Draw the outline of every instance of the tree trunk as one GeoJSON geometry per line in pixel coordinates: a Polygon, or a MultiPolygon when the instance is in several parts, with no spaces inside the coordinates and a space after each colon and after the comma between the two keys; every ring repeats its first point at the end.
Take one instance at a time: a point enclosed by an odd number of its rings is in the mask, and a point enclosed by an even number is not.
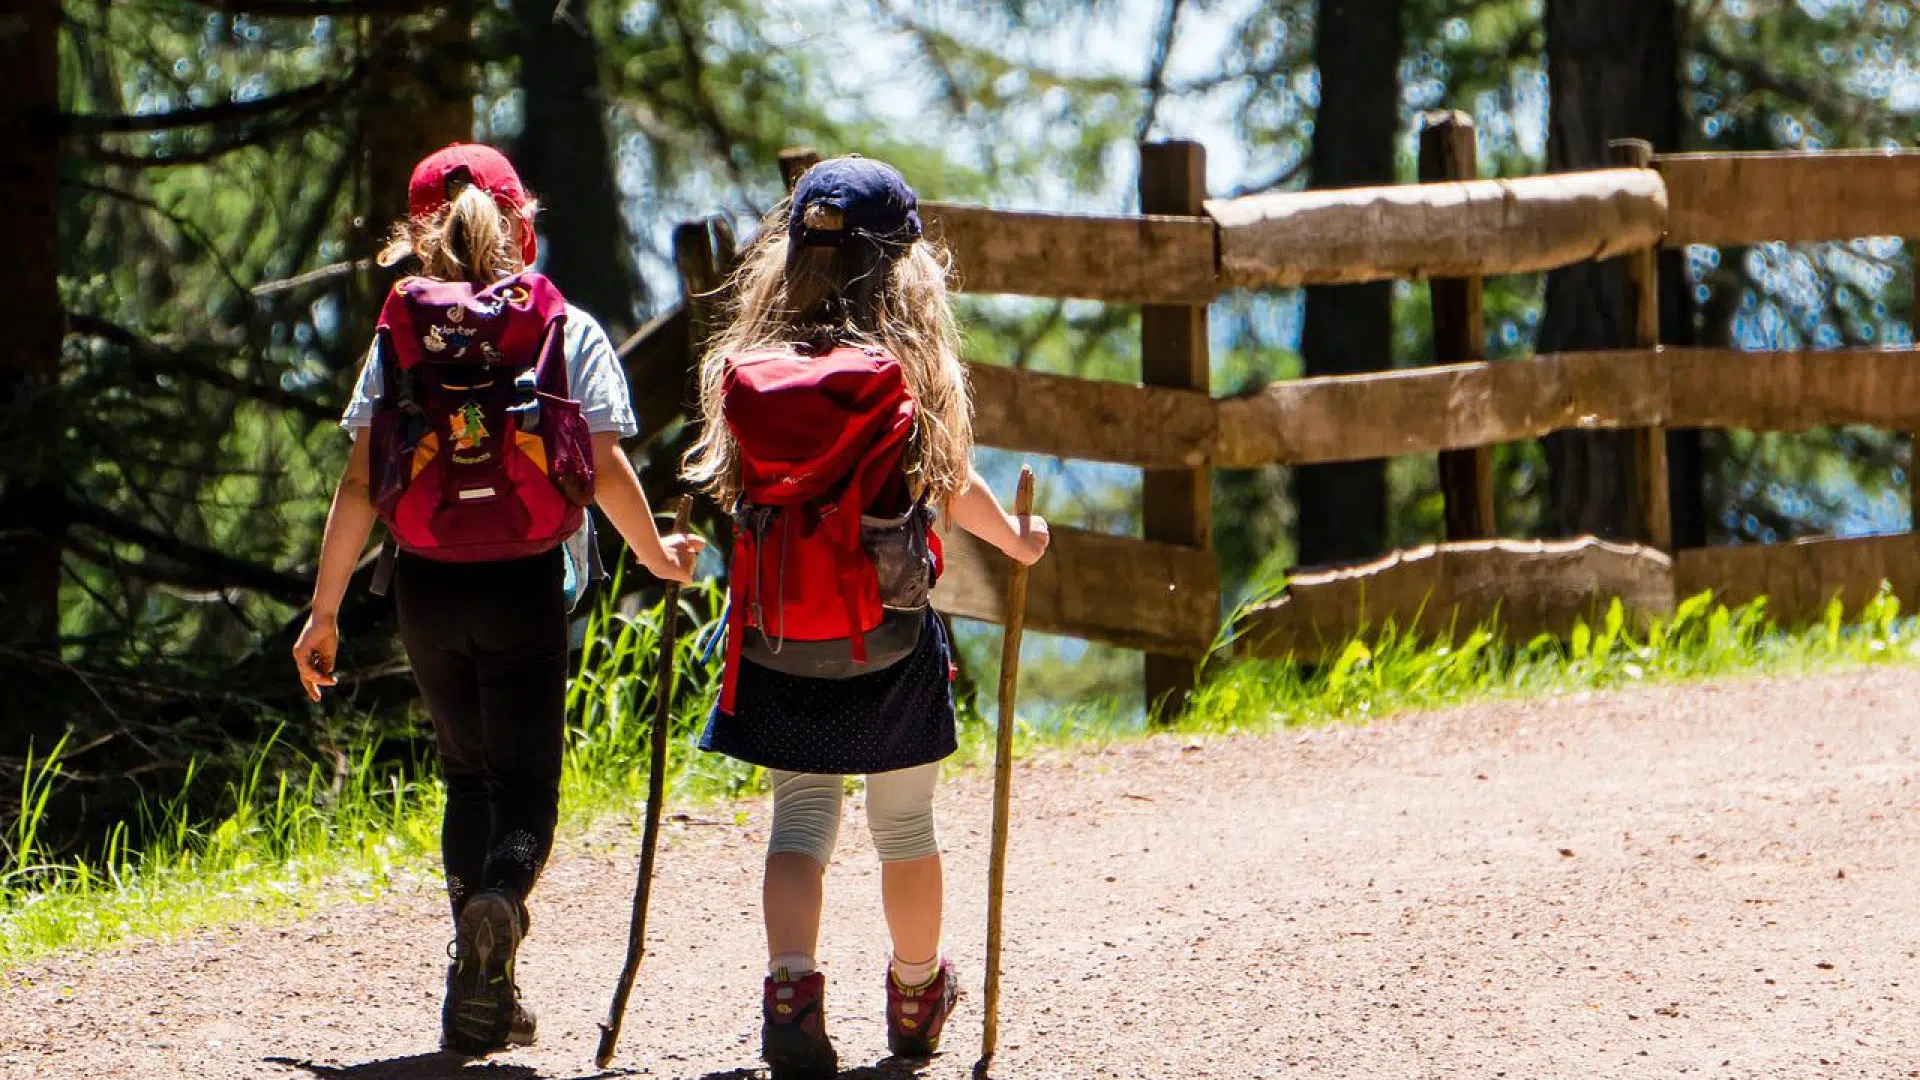
{"type": "MultiPolygon", "coordinates": [[[[1315,51],[1320,78],[1320,99],[1312,137],[1311,182],[1316,189],[1392,183],[1399,116],[1403,0],[1320,0],[1315,51]]],[[[1358,559],[1379,553],[1386,543],[1388,514],[1385,462],[1379,460],[1302,467],[1294,473],[1299,526],[1299,562],[1305,566],[1358,559]]],[[[1391,282],[1307,288],[1301,350],[1307,376],[1335,375],[1385,369],[1391,364],[1391,282]]]]}
{"type": "MultiPolygon", "coordinates": [[[[1649,140],[1657,152],[1677,149],[1680,124],[1678,85],[1678,14],[1672,0],[1548,0],[1545,15],[1550,96],[1548,167],[1550,172],[1608,167],[1611,140],[1632,137],[1649,140]]],[[[1624,432],[1559,432],[1544,440],[1550,468],[1547,526],[1559,535],[1592,534],[1619,539],[1631,538],[1633,529],[1631,436],[1624,432]]],[[[1625,346],[1632,342],[1633,320],[1621,261],[1582,263],[1549,273],[1537,351],[1550,352],[1625,346]]],[[[1679,265],[1669,257],[1660,266],[1663,277],[1677,276],[1679,265]]],[[[1662,310],[1663,327],[1684,325],[1674,311],[1662,310]]],[[[1683,454],[1683,468],[1698,455],[1683,454]]]]}
{"type": "Polygon", "coordinates": [[[59,0],[25,0],[0,22],[0,68],[10,72],[11,100],[0,108],[0,145],[7,148],[5,169],[0,169],[0,204],[8,207],[8,225],[0,231],[0,362],[0,413],[7,467],[0,471],[0,643],[51,646],[59,625],[59,562],[62,544],[60,442],[63,430],[56,396],[64,318],[59,297],[56,210],[58,195],[58,35],[61,16],[59,0]]]}
{"type": "Polygon", "coordinates": [[[367,44],[373,59],[373,73],[359,119],[366,180],[364,230],[369,252],[379,249],[392,227],[407,215],[407,189],[413,168],[422,158],[450,143],[471,140],[474,125],[472,17],[474,0],[455,0],[422,15],[383,15],[370,18],[367,44]]]}
{"type": "Polygon", "coordinates": [[[569,3],[569,18],[554,22],[555,0],[514,0],[525,120],[513,159],[530,189],[540,198],[545,270],[570,300],[600,319],[615,342],[623,341],[637,326],[635,315],[646,294],[633,255],[632,234],[623,212],[608,130],[597,43],[586,30],[589,3],[579,0],[569,3]]]}

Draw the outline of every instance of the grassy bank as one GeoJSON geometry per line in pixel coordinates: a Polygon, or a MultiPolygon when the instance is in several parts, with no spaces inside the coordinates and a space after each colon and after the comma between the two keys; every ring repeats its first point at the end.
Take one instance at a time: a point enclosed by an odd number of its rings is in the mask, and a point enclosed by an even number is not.
{"type": "MultiPolygon", "coordinates": [[[[51,858],[36,837],[37,811],[61,773],[57,750],[27,770],[23,815],[6,832],[0,858],[0,968],[69,946],[89,948],[248,918],[285,915],[320,899],[371,898],[407,876],[435,882],[441,790],[424,772],[377,765],[372,759],[269,767],[284,757],[258,747],[252,768],[226,792],[224,813],[212,820],[190,820],[184,798],[151,805],[141,829],[116,828],[103,854],[87,863],[51,858]],[[136,834],[151,838],[136,851],[124,838],[136,834]]],[[[1502,646],[1487,627],[1453,640],[1417,642],[1387,627],[1349,642],[1333,661],[1311,670],[1265,661],[1223,663],[1198,693],[1179,729],[1222,733],[1371,718],[1487,697],[1529,696],[1669,680],[1750,674],[1790,674],[1920,659],[1920,643],[1892,597],[1881,597],[1848,624],[1836,605],[1819,627],[1785,633],[1770,626],[1763,603],[1730,611],[1703,595],[1683,603],[1672,619],[1635,636],[1617,607],[1564,642],[1542,637],[1522,647],[1502,646]]],[[[564,779],[565,828],[577,830],[596,819],[630,810],[643,799],[647,777],[645,730],[651,713],[658,612],[624,616],[607,609],[597,616],[570,692],[570,728],[564,779]]],[[[695,631],[682,634],[675,661],[689,689],[676,713],[670,765],[676,800],[712,802],[760,790],[760,771],[692,748],[714,677],[699,656],[718,598],[711,590],[691,593],[682,603],[695,631]]],[[[1114,704],[1084,703],[1017,730],[1023,745],[1139,737],[1144,727],[1114,704]]],[[[972,717],[963,719],[959,767],[990,758],[991,727],[972,717]]]]}

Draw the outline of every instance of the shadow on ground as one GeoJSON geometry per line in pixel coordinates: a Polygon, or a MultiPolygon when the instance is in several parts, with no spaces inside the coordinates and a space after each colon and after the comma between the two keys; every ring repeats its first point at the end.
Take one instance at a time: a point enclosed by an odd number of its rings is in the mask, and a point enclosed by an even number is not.
{"type": "MultiPolygon", "coordinates": [[[[836,1080],[915,1080],[925,1075],[929,1062],[888,1057],[868,1066],[844,1068],[837,1073],[836,1080]]],[[[696,1080],[766,1080],[766,1070],[755,1068],[740,1068],[705,1074],[696,1080]]]]}
{"type": "Polygon", "coordinates": [[[332,1065],[285,1057],[267,1057],[265,1062],[300,1070],[326,1080],[603,1080],[638,1075],[635,1070],[613,1069],[566,1077],[544,1072],[530,1066],[480,1061],[457,1054],[435,1052],[348,1065],[332,1065]]]}

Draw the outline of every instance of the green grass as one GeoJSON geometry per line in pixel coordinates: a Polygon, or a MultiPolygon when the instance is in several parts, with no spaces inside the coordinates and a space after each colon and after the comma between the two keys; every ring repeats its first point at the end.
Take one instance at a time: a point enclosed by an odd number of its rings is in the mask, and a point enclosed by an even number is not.
{"type": "MultiPolygon", "coordinates": [[[[95,948],[241,920],[297,914],[304,904],[377,896],[404,879],[435,882],[441,789],[428,770],[377,764],[370,755],[345,763],[300,762],[287,768],[284,749],[259,746],[241,780],[227,786],[221,815],[193,821],[184,796],[150,806],[138,830],[116,825],[100,853],[85,861],[51,857],[37,834],[49,794],[62,776],[59,748],[31,765],[23,782],[23,813],[0,839],[0,968],[65,948],[95,948]],[[126,839],[133,834],[148,838],[137,850],[126,839]]],[[[1763,603],[1731,610],[1703,595],[1684,602],[1671,619],[1634,633],[1617,603],[1592,625],[1578,626],[1566,642],[1544,637],[1520,647],[1502,646],[1492,628],[1477,628],[1455,640],[1417,641],[1389,626],[1357,638],[1314,670],[1270,661],[1219,661],[1176,729],[1217,734],[1366,719],[1487,697],[1512,697],[1737,674],[1791,674],[1920,658],[1920,642],[1892,596],[1883,594],[1846,623],[1837,603],[1820,626],[1786,633],[1771,627],[1763,603]]],[[[569,694],[570,727],[563,785],[564,828],[576,832],[612,814],[631,812],[644,798],[659,612],[601,611],[569,694]]],[[[686,624],[674,657],[689,690],[675,710],[670,760],[674,798],[681,802],[712,802],[758,791],[765,785],[761,771],[691,747],[715,678],[697,655],[721,598],[710,588],[691,590],[681,599],[686,624]]],[[[1090,701],[1019,721],[1016,741],[1025,748],[1138,737],[1149,730],[1117,703],[1090,701]]],[[[989,760],[992,728],[978,717],[965,716],[956,769],[989,760]]]]}

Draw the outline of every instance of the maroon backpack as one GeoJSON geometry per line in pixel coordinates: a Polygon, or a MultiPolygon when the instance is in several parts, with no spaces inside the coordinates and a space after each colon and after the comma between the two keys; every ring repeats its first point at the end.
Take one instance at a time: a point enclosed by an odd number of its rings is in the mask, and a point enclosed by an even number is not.
{"type": "Polygon", "coordinates": [[[723,416],[739,448],[742,487],[730,581],[728,654],[720,709],[732,713],[737,665],[742,657],[778,671],[818,678],[845,678],[885,668],[910,654],[918,642],[931,589],[940,569],[940,550],[927,505],[909,494],[903,464],[917,413],[897,360],[878,350],[843,347],[818,355],[789,348],[767,349],[728,359],[723,384],[723,416]]]}
{"type": "Polygon", "coordinates": [[[478,290],[468,283],[409,278],[396,283],[381,312],[376,344],[381,351],[385,389],[372,422],[372,493],[375,507],[397,548],[428,558],[453,562],[495,561],[536,554],[556,547],[581,527],[594,490],[591,440],[578,402],[571,399],[562,339],[566,305],[557,288],[542,275],[527,271],[478,290]]]}

